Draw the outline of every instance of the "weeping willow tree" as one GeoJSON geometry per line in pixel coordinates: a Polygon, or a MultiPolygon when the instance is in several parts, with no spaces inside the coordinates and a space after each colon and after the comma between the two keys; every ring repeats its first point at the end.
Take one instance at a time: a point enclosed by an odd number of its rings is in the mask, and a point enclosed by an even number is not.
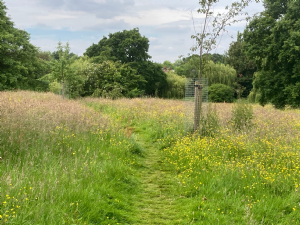
{"type": "Polygon", "coordinates": [[[179,99],[184,98],[185,94],[185,82],[186,78],[178,75],[175,73],[171,71],[170,70],[167,74],[166,72],[167,78],[167,84],[162,94],[163,97],[166,98],[174,98],[179,99]]]}
{"type": "Polygon", "coordinates": [[[208,81],[209,85],[218,84],[216,83],[224,84],[229,86],[233,86],[237,78],[236,76],[236,72],[234,68],[228,65],[220,64],[216,64],[212,61],[207,61],[203,69],[203,77],[208,79],[208,81]]]}

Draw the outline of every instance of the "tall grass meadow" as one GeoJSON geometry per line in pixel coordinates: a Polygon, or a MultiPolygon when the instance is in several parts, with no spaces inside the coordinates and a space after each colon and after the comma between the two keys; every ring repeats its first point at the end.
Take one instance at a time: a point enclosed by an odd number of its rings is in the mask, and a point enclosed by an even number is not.
{"type": "MultiPolygon", "coordinates": [[[[143,197],[138,193],[143,193],[141,170],[145,170],[144,163],[151,149],[159,149],[159,163],[168,177],[163,186],[168,188],[167,197],[176,213],[176,224],[300,224],[300,198],[299,194],[300,166],[299,141],[300,133],[300,111],[296,109],[280,111],[269,105],[262,107],[257,105],[220,103],[211,105],[207,119],[202,121],[207,127],[205,135],[186,133],[184,129],[184,101],[165,100],[154,98],[117,99],[89,98],[78,100],[64,100],[53,94],[45,94],[29,92],[0,92],[0,172],[1,176],[0,197],[0,224],[152,224],[151,216],[155,219],[155,206],[151,206],[151,198],[146,193],[143,197]],[[149,220],[142,222],[137,218],[146,216],[138,207],[138,202],[150,203],[147,207],[153,207],[149,220]],[[148,143],[141,145],[141,140],[148,143]],[[141,146],[152,146],[147,149],[141,146]]],[[[171,215],[169,205],[162,214],[171,215]]],[[[172,225],[172,218],[164,223],[172,225]]],[[[154,168],[146,168],[151,172],[154,168]]]]}
{"type": "Polygon", "coordinates": [[[111,124],[109,118],[75,101],[64,100],[53,94],[46,94],[27,92],[1,92],[0,97],[0,155],[2,159],[0,163],[1,184],[0,189],[0,224],[99,224],[130,223],[131,219],[130,214],[135,214],[132,205],[132,196],[136,191],[137,181],[134,176],[137,163],[136,145],[133,139],[128,138],[123,134],[119,127],[111,124]]]}

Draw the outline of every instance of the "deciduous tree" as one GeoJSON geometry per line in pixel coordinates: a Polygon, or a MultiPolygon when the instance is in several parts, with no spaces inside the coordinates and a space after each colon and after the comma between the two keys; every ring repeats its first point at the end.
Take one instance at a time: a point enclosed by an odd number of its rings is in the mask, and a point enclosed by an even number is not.
{"type": "Polygon", "coordinates": [[[142,76],[137,74],[136,70],[132,69],[128,64],[123,64],[119,62],[105,61],[101,64],[89,63],[81,72],[86,75],[86,80],[84,86],[85,95],[89,95],[115,98],[122,97],[136,97],[144,93],[139,88],[141,83],[145,82],[142,76]]]}
{"type": "Polygon", "coordinates": [[[94,44],[88,48],[84,54],[90,57],[96,57],[100,56],[103,51],[108,51],[108,47],[110,50],[111,57],[113,57],[117,60],[121,60],[122,63],[137,62],[142,62],[147,60],[151,58],[148,53],[149,45],[149,41],[146,37],[141,35],[138,28],[130,30],[125,30],[121,32],[111,33],[107,37],[103,37],[98,43],[99,44],[94,44]]]}
{"type": "Polygon", "coordinates": [[[54,58],[51,62],[51,73],[48,74],[41,78],[40,80],[52,82],[57,82],[55,81],[61,82],[62,86],[62,94],[63,98],[65,97],[66,89],[66,84],[67,82],[69,88],[68,92],[70,96],[68,97],[77,97],[84,82],[84,78],[78,74],[78,72],[74,70],[74,66],[73,68],[72,65],[77,58],[77,56],[70,57],[70,48],[69,43],[66,43],[66,45],[64,45],[60,42],[59,41],[57,48],[58,59],[54,58]]]}
{"type": "Polygon", "coordinates": [[[254,88],[261,93],[260,104],[264,105],[268,102],[272,103],[277,108],[283,108],[287,105],[294,107],[300,107],[300,20],[300,2],[291,0],[266,0],[264,3],[265,11],[253,19],[247,27],[244,32],[245,51],[249,57],[255,61],[259,71],[255,74],[254,83],[254,88]]]}
{"type": "Polygon", "coordinates": [[[163,92],[163,89],[166,87],[167,83],[167,77],[165,73],[163,71],[160,64],[149,61],[145,61],[143,62],[133,62],[129,64],[130,66],[136,70],[138,74],[142,76],[145,79],[146,83],[142,83],[140,87],[140,89],[141,89],[145,90],[145,94],[153,96],[157,96],[161,97],[163,92]]]}
{"type": "MultiPolygon", "coordinates": [[[[191,49],[194,51],[199,51],[200,58],[199,67],[199,78],[202,78],[205,60],[203,57],[203,53],[209,53],[218,46],[217,40],[222,32],[226,31],[226,27],[238,22],[235,17],[239,15],[243,14],[243,9],[253,0],[246,0],[234,1],[230,6],[226,6],[223,13],[215,13],[214,9],[219,0],[199,0],[200,7],[197,12],[201,14],[205,17],[201,25],[201,29],[197,32],[194,24],[195,34],[191,37],[196,40],[196,45],[191,49]]],[[[199,129],[199,125],[201,109],[201,98],[202,94],[200,89],[198,97],[195,93],[195,109],[194,130],[199,129]]]]}
{"type": "Polygon", "coordinates": [[[35,88],[31,86],[36,84],[35,80],[39,77],[39,71],[41,68],[41,61],[37,58],[38,53],[38,49],[29,42],[30,37],[28,33],[25,31],[15,28],[13,22],[7,17],[6,12],[7,8],[2,0],[0,0],[0,90],[9,89],[14,89],[18,88],[23,89],[35,88]]]}
{"type": "Polygon", "coordinates": [[[226,64],[227,64],[231,65],[236,71],[237,85],[241,85],[240,86],[245,88],[241,96],[243,97],[247,97],[252,89],[253,87],[252,83],[253,81],[253,76],[256,71],[256,66],[254,61],[249,59],[246,55],[243,50],[243,41],[242,34],[238,33],[237,41],[232,42],[230,45],[228,52],[227,51],[226,64]]]}

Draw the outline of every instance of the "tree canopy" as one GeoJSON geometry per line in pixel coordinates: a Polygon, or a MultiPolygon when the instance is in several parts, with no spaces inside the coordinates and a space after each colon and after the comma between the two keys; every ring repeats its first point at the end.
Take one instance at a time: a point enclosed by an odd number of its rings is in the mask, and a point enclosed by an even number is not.
{"type": "Polygon", "coordinates": [[[166,74],[162,70],[161,65],[150,61],[151,57],[148,53],[149,45],[149,41],[146,37],[141,35],[138,28],[130,30],[124,30],[120,32],[110,33],[107,38],[105,36],[97,43],[99,44],[94,44],[88,48],[84,54],[89,57],[90,57],[93,63],[103,63],[107,61],[112,61],[116,63],[120,62],[126,65],[132,69],[139,75],[143,78],[143,82],[138,82],[138,90],[143,91],[147,95],[153,95],[161,96],[163,91],[162,91],[167,82],[166,79],[166,74]]]}
{"type": "Polygon", "coordinates": [[[212,53],[207,53],[203,54],[203,57],[205,57],[210,60],[214,62],[215,63],[225,63],[225,60],[226,56],[221,54],[216,53],[210,54],[212,53]]]}
{"type": "Polygon", "coordinates": [[[253,76],[256,71],[256,66],[254,61],[249,59],[246,55],[243,50],[243,45],[244,45],[243,41],[242,34],[238,33],[237,41],[232,42],[227,53],[227,56],[225,60],[226,64],[228,64],[233,67],[236,71],[237,84],[245,88],[241,96],[243,97],[247,97],[252,89],[253,87],[252,83],[253,81],[253,76]]]}
{"type": "Polygon", "coordinates": [[[268,102],[272,103],[277,108],[283,108],[287,105],[294,107],[300,107],[300,31],[300,2],[291,0],[264,0],[265,11],[251,21],[244,31],[244,48],[247,56],[255,61],[258,71],[255,75],[254,82],[254,88],[261,93],[260,104],[264,105],[268,102]]]}
{"type": "Polygon", "coordinates": [[[36,80],[44,70],[43,59],[37,57],[38,53],[38,49],[29,42],[30,36],[26,31],[20,30],[14,27],[13,23],[8,17],[6,13],[7,8],[2,0],[0,0],[0,90],[21,88],[25,89],[31,86],[35,86],[35,87],[39,85],[36,80]]]}
{"type": "MultiPolygon", "coordinates": [[[[205,58],[203,65],[202,73],[202,77],[207,78],[208,78],[208,82],[210,86],[211,85],[219,83],[224,84],[229,86],[233,86],[233,85],[236,80],[236,73],[235,69],[231,66],[209,60],[211,55],[207,54],[207,58],[205,58]]],[[[194,54],[194,55],[182,59],[181,63],[177,63],[178,67],[175,67],[175,71],[178,75],[185,76],[189,78],[194,78],[198,77],[199,73],[199,65],[200,59],[199,55],[194,54]]],[[[218,54],[215,55],[218,56],[213,59],[219,58],[220,59],[224,57],[218,54]]]]}
{"type": "Polygon", "coordinates": [[[105,97],[117,98],[120,97],[136,97],[144,93],[139,88],[145,81],[142,76],[138,75],[136,71],[127,64],[115,63],[111,61],[105,61],[100,64],[88,63],[85,68],[83,68],[81,72],[86,75],[86,78],[84,86],[85,95],[92,95],[96,97],[100,96],[105,97]]]}
{"type": "Polygon", "coordinates": [[[111,33],[106,38],[105,36],[97,43],[99,44],[94,44],[88,48],[84,54],[90,57],[99,57],[105,51],[110,53],[110,57],[114,57],[114,59],[120,60],[124,63],[135,62],[142,62],[147,60],[151,58],[148,53],[149,45],[149,41],[146,37],[141,35],[138,28],[130,30],[125,30],[121,32],[111,33]]]}
{"type": "Polygon", "coordinates": [[[233,86],[236,80],[236,70],[229,65],[221,64],[216,64],[212,61],[207,61],[209,62],[206,62],[204,67],[202,76],[205,78],[209,79],[208,80],[209,85],[218,84],[223,84],[229,86],[233,86]]]}
{"type": "Polygon", "coordinates": [[[173,64],[176,64],[175,71],[178,75],[184,76],[190,78],[194,78],[198,76],[199,72],[199,67],[200,59],[199,55],[195,54],[194,54],[187,57],[184,57],[179,60],[178,60],[173,64]]]}
{"type": "Polygon", "coordinates": [[[161,65],[158,63],[154,63],[150,61],[146,61],[142,62],[133,62],[129,64],[130,66],[136,70],[138,74],[142,76],[145,80],[146,82],[141,84],[140,89],[145,90],[145,94],[153,96],[162,96],[163,91],[166,86],[167,82],[167,78],[166,74],[162,71],[161,65]]]}
{"type": "Polygon", "coordinates": [[[173,72],[173,71],[169,71],[166,73],[167,77],[167,85],[164,87],[162,95],[165,98],[184,98],[185,94],[185,87],[186,81],[185,77],[180,76],[173,72]]]}
{"type": "Polygon", "coordinates": [[[168,69],[174,70],[175,69],[175,65],[168,60],[166,60],[162,63],[162,67],[168,69]]]}

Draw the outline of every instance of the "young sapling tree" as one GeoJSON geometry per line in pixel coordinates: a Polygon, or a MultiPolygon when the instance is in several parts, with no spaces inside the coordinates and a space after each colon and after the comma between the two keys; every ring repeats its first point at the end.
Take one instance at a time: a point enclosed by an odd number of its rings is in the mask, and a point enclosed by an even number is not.
{"type": "MultiPolygon", "coordinates": [[[[240,0],[235,1],[230,5],[226,6],[222,13],[216,11],[217,6],[220,1],[218,0],[199,0],[200,8],[196,11],[200,14],[204,16],[202,21],[201,26],[198,33],[195,25],[195,21],[192,13],[192,17],[195,34],[190,37],[196,40],[196,44],[190,49],[195,52],[199,51],[200,62],[199,63],[199,81],[202,77],[203,71],[208,53],[217,48],[219,39],[222,33],[227,32],[226,28],[236,23],[242,21],[241,16],[245,15],[246,16],[248,15],[244,10],[252,1],[259,2],[259,0],[240,0]],[[206,53],[204,58],[204,53],[206,53]]],[[[199,127],[201,115],[202,87],[202,83],[195,83],[195,100],[194,131],[199,130],[199,127]]]]}
{"type": "Polygon", "coordinates": [[[60,42],[59,42],[57,47],[58,57],[59,55],[58,60],[54,60],[52,64],[52,72],[51,74],[53,78],[61,82],[62,82],[62,93],[63,99],[65,96],[65,81],[69,81],[74,73],[72,71],[71,65],[73,61],[73,59],[69,57],[70,49],[69,43],[67,42],[65,46],[60,42]]]}

